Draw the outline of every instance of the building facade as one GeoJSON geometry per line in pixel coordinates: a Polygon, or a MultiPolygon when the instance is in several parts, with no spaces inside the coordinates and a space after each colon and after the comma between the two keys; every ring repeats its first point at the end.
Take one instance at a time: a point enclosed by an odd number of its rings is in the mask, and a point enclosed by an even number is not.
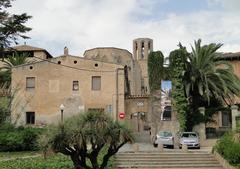
{"type": "MultiPolygon", "coordinates": [[[[179,129],[179,124],[177,118],[177,112],[172,110],[170,104],[164,112],[160,106],[159,113],[155,116],[152,115],[152,108],[149,97],[150,93],[148,79],[148,55],[153,49],[153,40],[148,38],[138,38],[133,41],[133,54],[127,50],[113,47],[102,47],[90,49],[85,51],[82,57],[69,55],[67,47],[64,48],[64,55],[57,57],[52,57],[46,50],[25,45],[18,47],[18,51],[30,52],[34,58],[39,59],[35,62],[17,66],[12,69],[12,90],[15,94],[11,116],[12,121],[20,125],[28,124],[33,125],[42,125],[59,122],[61,120],[60,105],[64,104],[63,117],[65,119],[75,114],[89,110],[105,111],[116,120],[124,120],[128,122],[136,132],[155,130],[169,130],[176,134],[179,129]],[[154,129],[153,118],[159,122],[158,127],[154,129]],[[125,119],[119,118],[119,113],[125,112],[125,119]],[[167,117],[163,114],[167,111],[167,117]]],[[[231,127],[231,115],[226,112],[220,112],[216,114],[216,124],[207,124],[207,128],[212,128],[231,127]]],[[[224,60],[229,60],[233,65],[235,73],[240,77],[240,65],[239,63],[240,53],[222,55],[224,60]]]]}

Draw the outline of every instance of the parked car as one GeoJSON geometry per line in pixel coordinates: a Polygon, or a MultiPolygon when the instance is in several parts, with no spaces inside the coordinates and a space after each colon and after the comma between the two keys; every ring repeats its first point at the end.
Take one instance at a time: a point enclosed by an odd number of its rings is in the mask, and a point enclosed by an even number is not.
{"type": "Polygon", "coordinates": [[[182,146],[183,145],[187,145],[188,148],[196,148],[200,149],[200,143],[198,134],[195,132],[184,132],[180,134],[179,147],[181,150],[182,146]]]}
{"type": "Polygon", "coordinates": [[[169,147],[174,148],[174,138],[171,132],[167,131],[160,131],[155,137],[154,143],[153,144],[155,148],[156,146],[157,148],[158,144],[163,144],[164,147],[169,147]]]}

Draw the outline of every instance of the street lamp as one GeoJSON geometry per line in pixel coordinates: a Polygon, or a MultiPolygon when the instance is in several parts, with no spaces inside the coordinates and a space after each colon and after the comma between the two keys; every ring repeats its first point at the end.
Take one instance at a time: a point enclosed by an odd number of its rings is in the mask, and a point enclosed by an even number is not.
{"type": "Polygon", "coordinates": [[[60,106],[61,114],[61,122],[63,122],[63,112],[65,107],[62,103],[60,106]]]}

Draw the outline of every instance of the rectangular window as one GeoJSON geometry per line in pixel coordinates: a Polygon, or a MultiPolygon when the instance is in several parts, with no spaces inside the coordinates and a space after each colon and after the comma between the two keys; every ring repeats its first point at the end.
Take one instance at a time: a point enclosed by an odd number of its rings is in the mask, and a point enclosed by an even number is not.
{"type": "Polygon", "coordinates": [[[112,105],[107,105],[106,108],[106,112],[108,113],[112,113],[112,105]]]}
{"type": "Polygon", "coordinates": [[[101,76],[92,76],[92,90],[101,90],[101,76]]]}
{"type": "Polygon", "coordinates": [[[26,112],[26,124],[35,124],[35,112],[26,112]]]}
{"type": "Polygon", "coordinates": [[[79,89],[79,82],[77,81],[73,81],[73,89],[71,90],[76,91],[80,90],[79,89]]]}
{"type": "Polygon", "coordinates": [[[89,108],[88,111],[93,112],[104,112],[104,108],[89,108]]]}
{"type": "Polygon", "coordinates": [[[27,91],[29,89],[34,89],[35,87],[35,77],[26,77],[26,87],[27,91]]]}

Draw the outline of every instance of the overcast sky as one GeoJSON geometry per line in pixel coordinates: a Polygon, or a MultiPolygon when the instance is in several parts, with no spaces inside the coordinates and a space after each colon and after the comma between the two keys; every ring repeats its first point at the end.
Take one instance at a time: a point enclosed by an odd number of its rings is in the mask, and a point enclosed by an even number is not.
{"type": "Polygon", "coordinates": [[[64,46],[68,46],[70,54],[81,56],[86,49],[97,47],[114,47],[123,48],[132,52],[132,40],[141,37],[146,37],[154,39],[154,50],[161,50],[167,56],[171,50],[176,49],[179,42],[186,46],[190,49],[190,45],[200,37],[204,44],[213,42],[218,43],[223,43],[224,45],[221,50],[225,52],[240,52],[240,0],[16,0],[13,5],[10,11],[16,13],[21,13],[25,12],[34,17],[26,24],[34,29],[28,34],[32,39],[22,41],[30,45],[44,48],[55,56],[62,55],[64,46]]]}

